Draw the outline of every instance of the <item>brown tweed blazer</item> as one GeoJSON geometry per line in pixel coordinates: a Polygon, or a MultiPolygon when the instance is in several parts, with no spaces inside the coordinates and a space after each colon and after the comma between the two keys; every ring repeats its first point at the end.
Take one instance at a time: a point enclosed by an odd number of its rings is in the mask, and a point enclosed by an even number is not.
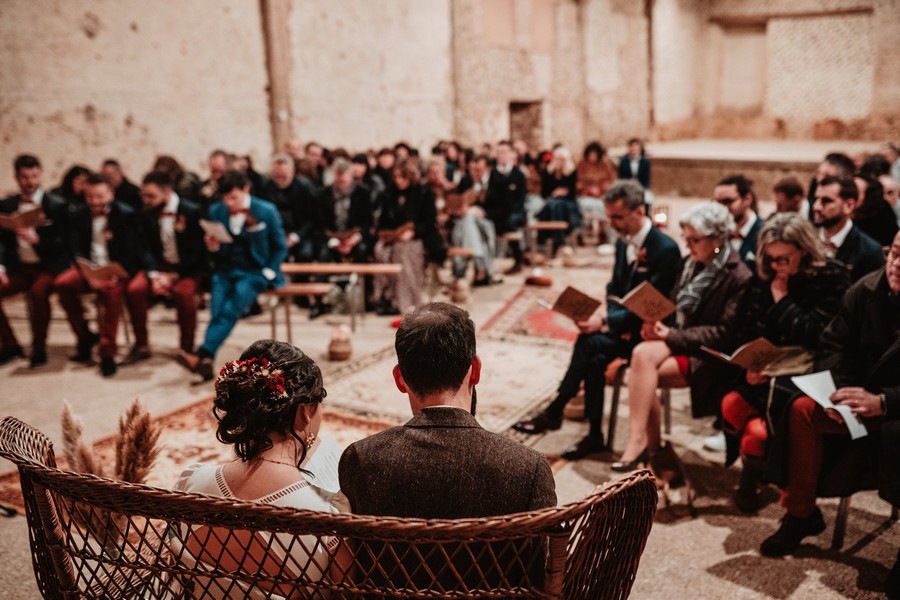
{"type": "Polygon", "coordinates": [[[355,514],[428,518],[461,518],[499,515],[531,510],[556,505],[555,483],[547,459],[537,451],[497,434],[487,431],[466,411],[450,407],[425,408],[404,425],[389,429],[352,444],[343,453],[339,466],[340,487],[348,498],[355,514]]]}

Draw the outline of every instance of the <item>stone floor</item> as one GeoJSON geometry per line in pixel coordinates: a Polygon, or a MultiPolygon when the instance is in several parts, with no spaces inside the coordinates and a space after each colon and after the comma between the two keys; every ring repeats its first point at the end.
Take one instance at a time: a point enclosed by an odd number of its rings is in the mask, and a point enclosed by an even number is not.
{"type": "MultiPolygon", "coordinates": [[[[809,540],[795,557],[782,560],[765,559],[756,552],[760,542],[776,528],[781,512],[775,501],[755,516],[740,515],[727,498],[740,472],[721,468],[721,458],[702,449],[702,439],[711,432],[709,421],[690,420],[689,399],[683,391],[672,393],[673,428],[669,437],[685,460],[698,491],[698,518],[691,518],[682,505],[660,509],[646,548],[633,592],[634,598],[776,598],[780,599],[879,598],[880,585],[900,545],[900,526],[884,524],[891,510],[872,493],[854,495],[844,548],[838,552],[829,549],[837,501],[827,500],[821,503],[829,526],[825,533],[809,540]]],[[[172,313],[156,308],[151,315],[154,355],[150,361],[121,369],[116,378],[102,380],[95,369],[66,362],[71,336],[56,306],[50,336],[50,364],[34,372],[22,361],[0,367],[0,416],[15,415],[48,434],[58,444],[60,439],[59,417],[63,398],[69,401],[85,422],[86,440],[113,433],[118,415],[132,398],[139,397],[152,413],[162,413],[190,403],[211,392],[210,384],[199,384],[173,361],[177,333],[172,313]]],[[[38,598],[31,567],[25,518],[0,518],[0,598],[38,598]]],[[[574,500],[610,478],[609,464],[615,455],[609,454],[563,465],[555,471],[560,502],[574,500]]],[[[294,310],[294,342],[322,363],[326,381],[335,364],[326,362],[325,354],[331,328],[347,319],[339,315],[308,322],[303,310],[294,310]]],[[[495,313],[524,281],[517,275],[494,287],[477,289],[467,308],[479,326],[495,313]]],[[[394,334],[388,318],[369,315],[361,321],[352,339],[356,356],[390,345],[394,334]]],[[[220,354],[221,359],[236,356],[250,341],[270,335],[267,315],[242,320],[220,354]]],[[[553,267],[548,268],[558,287],[570,283],[591,291],[601,290],[609,274],[600,270],[553,267]]],[[[585,433],[586,424],[567,420],[561,430],[527,442],[551,456],[585,433]]],[[[16,329],[27,339],[24,307],[13,302],[8,305],[16,329]]],[[[616,449],[620,452],[626,442],[627,398],[621,405],[616,449]]],[[[671,206],[672,223],[690,203],[682,200],[660,199],[671,206]]],[[[578,257],[592,257],[593,248],[579,248],[578,257]]],[[[0,459],[0,472],[12,465],[0,459]]],[[[557,380],[562,374],[553,372],[546,376],[557,380]]]]}

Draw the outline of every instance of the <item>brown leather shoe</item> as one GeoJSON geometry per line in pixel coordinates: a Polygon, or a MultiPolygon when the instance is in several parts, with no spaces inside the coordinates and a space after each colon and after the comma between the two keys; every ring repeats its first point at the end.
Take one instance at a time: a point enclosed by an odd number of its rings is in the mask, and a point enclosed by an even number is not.
{"type": "Polygon", "coordinates": [[[517,423],[512,426],[514,430],[528,434],[537,434],[549,430],[559,430],[562,424],[562,417],[555,417],[550,415],[545,412],[543,412],[538,415],[530,419],[524,420],[517,423]]]}
{"type": "Polygon", "coordinates": [[[181,350],[177,356],[177,362],[192,372],[196,372],[198,366],[200,362],[200,358],[195,354],[181,350]]]}

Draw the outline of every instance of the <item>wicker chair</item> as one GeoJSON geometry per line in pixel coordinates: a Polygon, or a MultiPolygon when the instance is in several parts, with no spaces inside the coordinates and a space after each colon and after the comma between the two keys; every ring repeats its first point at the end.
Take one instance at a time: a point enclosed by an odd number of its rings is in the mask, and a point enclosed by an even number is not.
{"type": "Polygon", "coordinates": [[[516,514],[478,519],[442,520],[406,519],[304,511],[165,490],[56,469],[51,441],[44,435],[11,416],[0,421],[0,454],[18,466],[26,509],[34,569],[40,591],[45,598],[199,598],[238,597],[345,598],[626,598],[631,589],[656,509],[657,489],[646,470],[596,489],[583,500],[563,506],[516,514]],[[299,548],[312,554],[338,542],[348,561],[331,560],[324,578],[304,577],[308,564],[296,559],[299,548]],[[241,543],[242,553],[209,555],[210,542],[241,543]]]}

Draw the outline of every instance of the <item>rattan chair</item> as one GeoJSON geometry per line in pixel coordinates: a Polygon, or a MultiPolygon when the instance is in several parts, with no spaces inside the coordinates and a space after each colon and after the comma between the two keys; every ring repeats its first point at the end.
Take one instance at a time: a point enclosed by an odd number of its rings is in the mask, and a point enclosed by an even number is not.
{"type": "Polygon", "coordinates": [[[16,463],[19,469],[37,585],[45,598],[199,598],[238,597],[347,598],[551,598],[579,599],[626,598],[631,589],[656,509],[657,491],[649,472],[643,471],[597,489],[579,502],[531,512],[477,519],[443,520],[406,519],[304,511],[136,485],[57,469],[51,442],[44,435],[11,416],[0,421],[0,455],[16,463]],[[324,577],[304,576],[312,567],[297,555],[323,556],[321,549],[338,545],[349,560],[331,560],[324,577]],[[242,553],[210,552],[211,547],[223,548],[239,543],[242,553]]]}

